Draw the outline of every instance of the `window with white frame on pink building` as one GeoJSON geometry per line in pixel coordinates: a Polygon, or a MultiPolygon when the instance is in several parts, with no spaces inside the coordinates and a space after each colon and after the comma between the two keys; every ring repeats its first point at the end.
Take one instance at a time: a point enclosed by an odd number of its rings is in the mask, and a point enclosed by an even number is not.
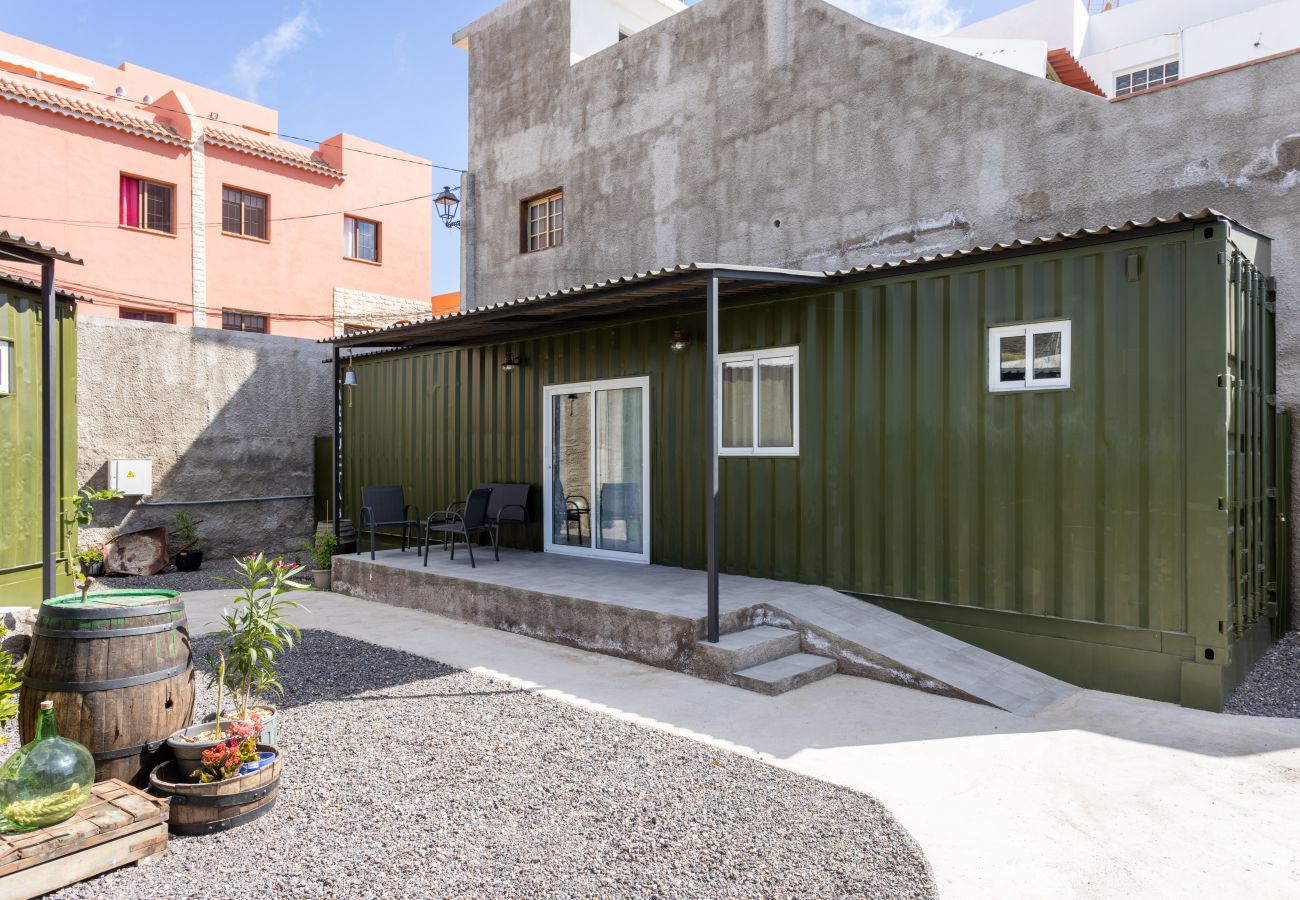
{"type": "Polygon", "coordinates": [[[344,232],[345,242],[344,253],[347,258],[376,263],[380,262],[380,223],[351,216],[344,216],[344,232]]]}
{"type": "Polygon", "coordinates": [[[120,179],[120,225],[174,235],[173,206],[174,187],[169,185],[123,174],[120,179]]]}

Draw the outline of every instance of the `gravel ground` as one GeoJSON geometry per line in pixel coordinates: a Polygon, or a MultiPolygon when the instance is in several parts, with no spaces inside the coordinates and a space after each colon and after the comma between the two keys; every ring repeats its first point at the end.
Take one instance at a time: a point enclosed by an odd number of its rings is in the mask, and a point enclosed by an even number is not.
{"type": "Polygon", "coordinates": [[[1225,712],[1244,715],[1300,718],[1300,632],[1292,631],[1287,634],[1258,662],[1244,682],[1234,691],[1225,704],[1225,712]]]}
{"type": "MultiPolygon", "coordinates": [[[[669,734],[619,721],[418,657],[319,631],[306,631],[300,646],[284,660],[280,748],[286,753],[284,786],[276,808],[261,819],[221,835],[171,839],[166,857],[153,866],[120,870],[59,892],[58,898],[468,897],[933,897],[936,893],[928,865],[916,844],[882,806],[872,798],[669,734]]],[[[214,697],[200,687],[200,712],[210,711],[214,697]]],[[[212,646],[202,637],[196,641],[196,657],[212,646]]]]}
{"type": "MultiPolygon", "coordinates": [[[[200,569],[194,572],[180,572],[171,566],[163,572],[152,576],[104,576],[96,580],[96,589],[107,590],[127,590],[143,588],[162,588],[185,592],[218,589],[230,589],[233,593],[236,589],[232,586],[216,580],[218,576],[233,577],[236,573],[235,559],[212,559],[204,561],[200,569]]],[[[294,559],[296,555],[289,553],[285,558],[294,559]]]]}

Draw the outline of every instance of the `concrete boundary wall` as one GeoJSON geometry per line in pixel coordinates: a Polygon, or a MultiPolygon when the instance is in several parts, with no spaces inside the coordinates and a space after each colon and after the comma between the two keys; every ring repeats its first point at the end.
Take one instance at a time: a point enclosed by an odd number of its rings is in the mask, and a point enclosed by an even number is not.
{"type": "Polygon", "coordinates": [[[138,496],[101,505],[91,526],[81,530],[81,545],[107,540],[113,533],[170,523],[181,508],[200,520],[200,546],[210,560],[256,550],[293,550],[314,528],[312,508],[313,438],[331,433],[330,367],[322,364],[329,350],[304,339],[88,317],[79,320],[79,384],[78,483],[82,486],[107,487],[110,459],[141,458],[153,460],[153,494],[142,503],[138,496]],[[146,504],[305,494],[301,499],[209,504],[153,505],[146,504]]]}

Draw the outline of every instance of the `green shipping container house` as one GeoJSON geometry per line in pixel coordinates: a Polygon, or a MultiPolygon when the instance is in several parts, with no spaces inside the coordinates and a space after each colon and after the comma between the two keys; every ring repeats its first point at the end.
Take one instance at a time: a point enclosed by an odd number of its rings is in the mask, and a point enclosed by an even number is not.
{"type": "Polygon", "coordinates": [[[532,484],[531,532],[513,535],[516,546],[705,569],[710,565],[711,436],[718,432],[716,568],[723,572],[823,585],[874,603],[1079,685],[1216,709],[1286,624],[1288,559],[1289,425],[1275,407],[1274,293],[1268,240],[1215,211],[1204,211],[833,273],[688,264],[334,340],[340,402],[338,499],[342,514],[357,520],[360,486],[399,483],[422,509],[437,508],[481,481],[532,484]],[[621,491],[592,490],[596,465],[621,491]],[[580,494],[586,513],[566,501],[580,494]]]}

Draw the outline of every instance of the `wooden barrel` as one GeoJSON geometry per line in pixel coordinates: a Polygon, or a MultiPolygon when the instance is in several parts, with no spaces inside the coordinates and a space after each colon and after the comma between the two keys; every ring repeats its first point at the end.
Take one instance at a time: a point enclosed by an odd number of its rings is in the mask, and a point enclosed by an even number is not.
{"type": "Polygon", "coordinates": [[[20,698],[20,729],[23,742],[33,739],[41,700],[53,700],[59,734],[84,744],[96,760],[96,781],[118,778],[141,787],[147,784],[151,770],[170,755],[165,740],[175,731],[191,724],[195,695],[193,664],[184,606],[176,591],[138,590],[90,593],[83,604],[79,594],[46,600],[39,609],[20,698]]]}
{"type": "Polygon", "coordinates": [[[270,810],[278,797],[282,768],[282,757],[273,745],[259,745],[257,750],[277,753],[273,762],[249,774],[207,784],[192,782],[188,773],[180,773],[174,760],[162,763],[153,770],[149,780],[153,791],[170,799],[169,828],[174,835],[202,835],[226,830],[254,820],[270,810]]]}

